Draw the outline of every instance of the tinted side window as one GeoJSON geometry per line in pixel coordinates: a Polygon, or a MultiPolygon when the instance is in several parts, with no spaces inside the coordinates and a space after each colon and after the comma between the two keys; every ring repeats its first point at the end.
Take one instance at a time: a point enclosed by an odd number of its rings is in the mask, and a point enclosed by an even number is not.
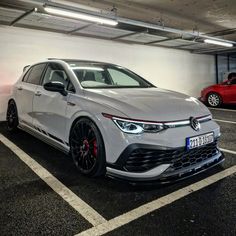
{"type": "Polygon", "coordinates": [[[236,78],[234,79],[232,79],[231,82],[232,85],[236,85],[236,78]]]}
{"type": "Polygon", "coordinates": [[[40,83],[40,79],[43,72],[46,64],[42,63],[43,64],[40,64],[33,66],[28,77],[26,82],[29,83],[37,85],[41,84],[40,83]]]}
{"type": "Polygon", "coordinates": [[[26,73],[23,78],[22,81],[25,82],[26,82],[32,69],[31,67],[26,73]]]}

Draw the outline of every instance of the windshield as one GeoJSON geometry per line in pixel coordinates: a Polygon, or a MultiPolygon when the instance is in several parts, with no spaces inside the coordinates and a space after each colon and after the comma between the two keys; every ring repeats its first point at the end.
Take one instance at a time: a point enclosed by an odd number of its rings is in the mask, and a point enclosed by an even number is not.
{"type": "Polygon", "coordinates": [[[72,64],[70,65],[83,88],[143,88],[154,87],[153,85],[139,76],[132,72],[128,70],[121,67],[107,64],[72,64]]]}

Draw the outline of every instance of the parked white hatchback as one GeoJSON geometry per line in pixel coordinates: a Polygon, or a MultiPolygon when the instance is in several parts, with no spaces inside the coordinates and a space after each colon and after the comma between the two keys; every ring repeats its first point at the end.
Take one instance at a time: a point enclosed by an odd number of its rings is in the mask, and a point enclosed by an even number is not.
{"type": "Polygon", "coordinates": [[[203,104],[196,99],[179,93],[165,90],[156,87],[136,74],[120,66],[106,63],[88,61],[52,59],[27,67],[14,87],[14,93],[8,103],[7,118],[8,130],[13,131],[19,128],[24,130],[72,156],[76,166],[81,173],[90,176],[108,175],[114,177],[135,181],[155,181],[168,182],[188,177],[221,163],[225,159],[217,145],[220,134],[219,126],[213,120],[210,112],[203,104]]]}

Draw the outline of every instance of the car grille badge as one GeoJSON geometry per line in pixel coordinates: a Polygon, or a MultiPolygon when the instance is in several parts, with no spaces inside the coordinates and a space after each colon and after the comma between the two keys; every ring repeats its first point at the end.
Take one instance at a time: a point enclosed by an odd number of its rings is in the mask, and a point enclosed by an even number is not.
{"type": "Polygon", "coordinates": [[[195,118],[194,117],[190,117],[190,124],[192,128],[196,131],[199,131],[201,128],[200,122],[195,118]]]}

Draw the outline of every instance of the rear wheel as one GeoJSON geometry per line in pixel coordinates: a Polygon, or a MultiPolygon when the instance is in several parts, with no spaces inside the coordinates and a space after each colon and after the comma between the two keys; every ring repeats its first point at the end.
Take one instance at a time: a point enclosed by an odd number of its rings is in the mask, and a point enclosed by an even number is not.
{"type": "Polygon", "coordinates": [[[105,150],[103,140],[99,130],[95,124],[89,119],[85,118],[82,118],[76,122],[71,131],[70,138],[70,149],[73,160],[79,172],[85,175],[90,176],[101,176],[105,174],[105,150]]]}
{"type": "Polygon", "coordinates": [[[218,107],[222,104],[222,100],[219,94],[215,93],[210,93],[207,97],[207,102],[209,106],[214,107],[218,107]]]}
{"type": "Polygon", "coordinates": [[[17,108],[15,102],[12,100],[11,100],[8,105],[7,114],[7,127],[10,132],[12,132],[16,131],[19,123],[18,116],[17,108]]]}

